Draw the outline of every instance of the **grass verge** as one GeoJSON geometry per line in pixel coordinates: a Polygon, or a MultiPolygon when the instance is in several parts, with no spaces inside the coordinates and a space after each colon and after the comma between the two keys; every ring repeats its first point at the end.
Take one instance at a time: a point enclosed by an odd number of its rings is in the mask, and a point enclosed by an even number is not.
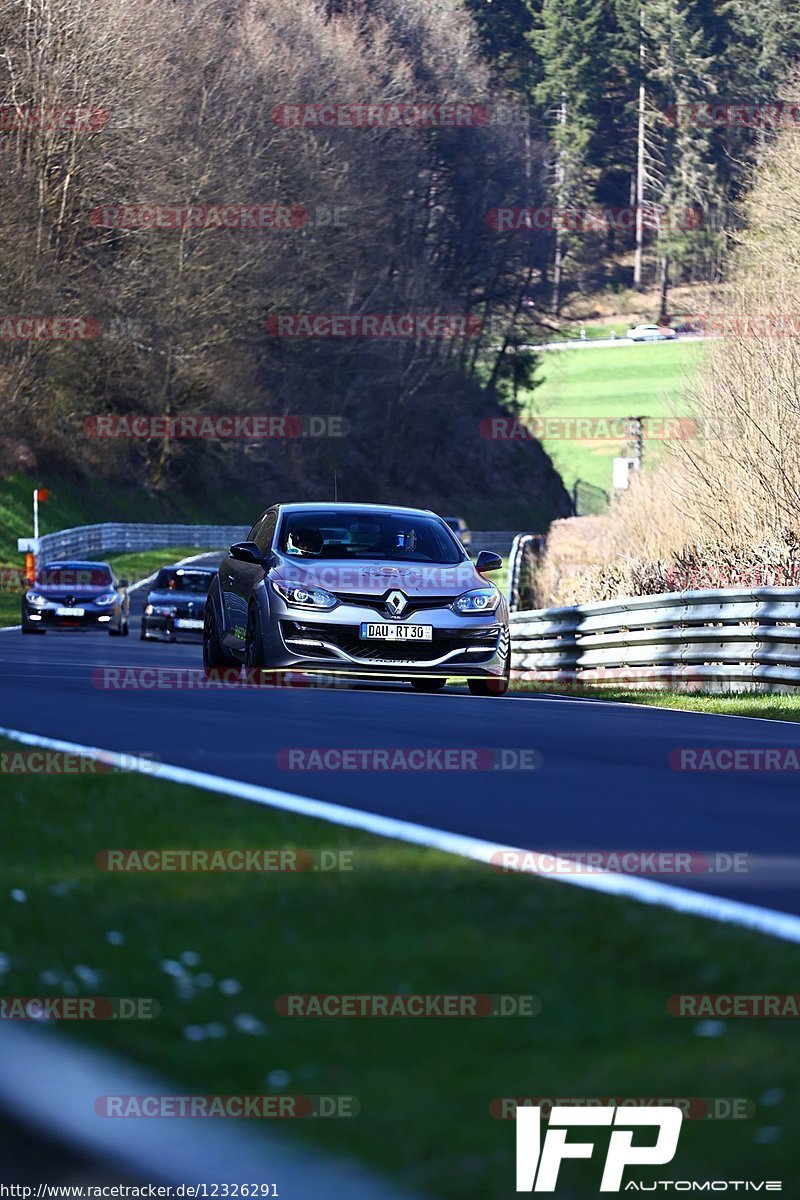
{"type": "Polygon", "coordinates": [[[788,721],[800,721],[800,694],[737,692],[718,694],[689,693],[657,690],[643,690],[608,687],[587,687],[571,686],[560,688],[556,685],[540,684],[533,688],[522,680],[512,681],[512,690],[520,692],[536,691],[548,694],[562,694],[583,698],[630,703],[722,715],[732,715],[788,721]]]}
{"type": "MultiPolygon", "coordinates": [[[[748,1097],[756,1107],[748,1121],[686,1121],[676,1159],[669,1168],[633,1173],[633,1178],[792,1178],[796,1160],[791,1133],[800,1118],[794,1066],[797,1030],[786,1019],[736,1020],[709,1024],[668,1015],[667,997],[679,992],[794,992],[800,966],[800,949],[759,935],[547,881],[500,873],[467,861],[145,777],[120,775],[48,777],[16,775],[3,785],[4,836],[0,845],[0,949],[8,958],[3,995],[85,994],[153,996],[163,1008],[159,1019],[147,1022],[63,1024],[63,1034],[108,1046],[200,1093],[276,1092],[267,1076],[286,1071],[286,1093],[357,1095],[361,1113],[353,1120],[300,1122],[285,1133],[367,1160],[404,1185],[450,1200],[500,1200],[513,1194],[514,1124],[489,1116],[491,1098],[505,1096],[748,1097]],[[535,993],[543,1004],[536,1018],[460,1020],[292,1019],[277,1015],[274,999],[284,993],[535,993]],[[337,848],[351,852],[353,870],[296,874],[104,873],[94,857],[109,847],[337,848]],[[163,965],[188,951],[198,956],[179,987],[163,965]],[[264,1024],[258,1035],[240,1032],[242,1014],[264,1024]],[[100,980],[87,984],[87,966],[100,980]]],[[[565,1163],[558,1193],[566,1197],[597,1194],[599,1164],[565,1163]]],[[[25,748],[1,743],[0,752],[25,748]]]]}
{"type": "Polygon", "coordinates": [[[268,502],[266,498],[227,491],[205,503],[198,499],[172,494],[154,497],[140,489],[120,488],[100,479],[80,480],[47,475],[37,479],[17,475],[0,480],[0,560],[16,561],[17,557],[17,537],[32,536],[32,491],[34,487],[46,487],[50,492],[50,499],[39,507],[41,535],[67,528],[104,521],[171,523],[250,524],[268,502]]]}

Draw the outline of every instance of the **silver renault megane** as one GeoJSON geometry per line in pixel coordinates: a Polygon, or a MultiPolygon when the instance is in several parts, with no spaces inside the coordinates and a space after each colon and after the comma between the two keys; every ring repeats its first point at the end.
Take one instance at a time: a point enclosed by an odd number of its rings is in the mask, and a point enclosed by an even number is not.
{"type": "Polygon", "coordinates": [[[207,676],[243,665],[259,682],[279,682],[284,672],[402,680],[420,691],[439,691],[450,678],[466,679],[473,695],[504,695],[509,685],[510,652],[507,604],[499,589],[483,576],[502,567],[500,555],[481,550],[474,563],[444,520],[430,511],[377,505],[307,503],[273,505],[258,518],[246,541],[232,545],[211,585],[204,612],[203,665],[207,676]]]}

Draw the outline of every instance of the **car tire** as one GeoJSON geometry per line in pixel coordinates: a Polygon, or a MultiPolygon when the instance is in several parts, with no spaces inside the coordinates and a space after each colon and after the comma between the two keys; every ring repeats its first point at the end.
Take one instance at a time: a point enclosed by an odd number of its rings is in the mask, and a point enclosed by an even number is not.
{"type": "Polygon", "coordinates": [[[424,693],[434,693],[443,689],[447,683],[447,679],[419,679],[410,681],[414,690],[424,693]]]}
{"type": "Polygon", "coordinates": [[[42,628],[33,627],[29,624],[23,622],[21,628],[22,635],[44,635],[46,631],[42,628]]]}
{"type": "Polygon", "coordinates": [[[509,684],[509,680],[504,676],[491,679],[475,680],[469,680],[468,683],[470,694],[477,696],[500,696],[505,695],[508,690],[509,684]]]}
{"type": "Polygon", "coordinates": [[[217,676],[221,671],[233,671],[237,673],[242,669],[239,661],[226,652],[220,641],[215,619],[213,602],[209,596],[205,609],[203,635],[203,669],[206,679],[217,676]]]}
{"type": "Polygon", "coordinates": [[[248,682],[260,686],[274,686],[279,682],[277,674],[274,670],[270,670],[266,659],[261,612],[258,605],[251,603],[248,610],[245,644],[245,674],[248,682]]]}
{"type": "Polygon", "coordinates": [[[130,632],[128,620],[126,619],[122,627],[121,632],[121,636],[128,637],[130,632]]]}
{"type": "Polygon", "coordinates": [[[122,631],[121,627],[116,629],[110,626],[109,626],[108,631],[109,637],[118,637],[122,636],[122,631]]]}
{"type": "Polygon", "coordinates": [[[501,696],[506,694],[510,685],[510,676],[511,658],[509,653],[507,657],[504,673],[500,676],[469,680],[468,685],[470,693],[477,696],[501,696]]]}

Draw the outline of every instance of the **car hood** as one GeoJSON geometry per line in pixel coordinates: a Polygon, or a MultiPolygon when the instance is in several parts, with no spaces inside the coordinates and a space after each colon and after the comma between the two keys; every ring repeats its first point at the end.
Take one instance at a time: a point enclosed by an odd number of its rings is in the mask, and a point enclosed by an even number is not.
{"type": "Polygon", "coordinates": [[[388,591],[396,588],[409,596],[423,596],[428,598],[453,597],[471,589],[487,585],[487,580],[477,572],[472,561],[467,561],[450,566],[399,561],[390,563],[384,560],[341,561],[328,559],[283,559],[271,573],[271,578],[299,586],[322,588],[335,594],[382,597],[388,591]]]}
{"type": "Polygon", "coordinates": [[[181,605],[192,604],[199,609],[205,606],[206,595],[199,593],[164,591],[158,591],[154,590],[147,593],[146,603],[165,605],[181,605]]]}
{"type": "Polygon", "coordinates": [[[103,586],[68,586],[48,584],[44,585],[34,584],[29,590],[50,600],[61,600],[67,597],[73,598],[77,601],[89,602],[100,596],[118,592],[111,583],[103,586]]]}

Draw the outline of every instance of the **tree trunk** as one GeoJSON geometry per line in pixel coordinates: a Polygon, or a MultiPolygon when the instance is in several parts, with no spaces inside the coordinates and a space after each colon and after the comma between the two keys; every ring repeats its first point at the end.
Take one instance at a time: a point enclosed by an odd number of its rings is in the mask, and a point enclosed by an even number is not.
{"type": "Polygon", "coordinates": [[[660,282],[660,303],[659,316],[660,320],[665,320],[667,316],[668,304],[669,278],[669,258],[665,253],[661,259],[660,282]]]}
{"type": "Polygon", "coordinates": [[[643,217],[645,158],[645,96],[644,69],[645,51],[643,29],[643,11],[640,7],[639,22],[639,71],[640,75],[638,109],[637,153],[635,227],[635,242],[634,287],[641,289],[642,284],[644,227],[643,217]]]}

